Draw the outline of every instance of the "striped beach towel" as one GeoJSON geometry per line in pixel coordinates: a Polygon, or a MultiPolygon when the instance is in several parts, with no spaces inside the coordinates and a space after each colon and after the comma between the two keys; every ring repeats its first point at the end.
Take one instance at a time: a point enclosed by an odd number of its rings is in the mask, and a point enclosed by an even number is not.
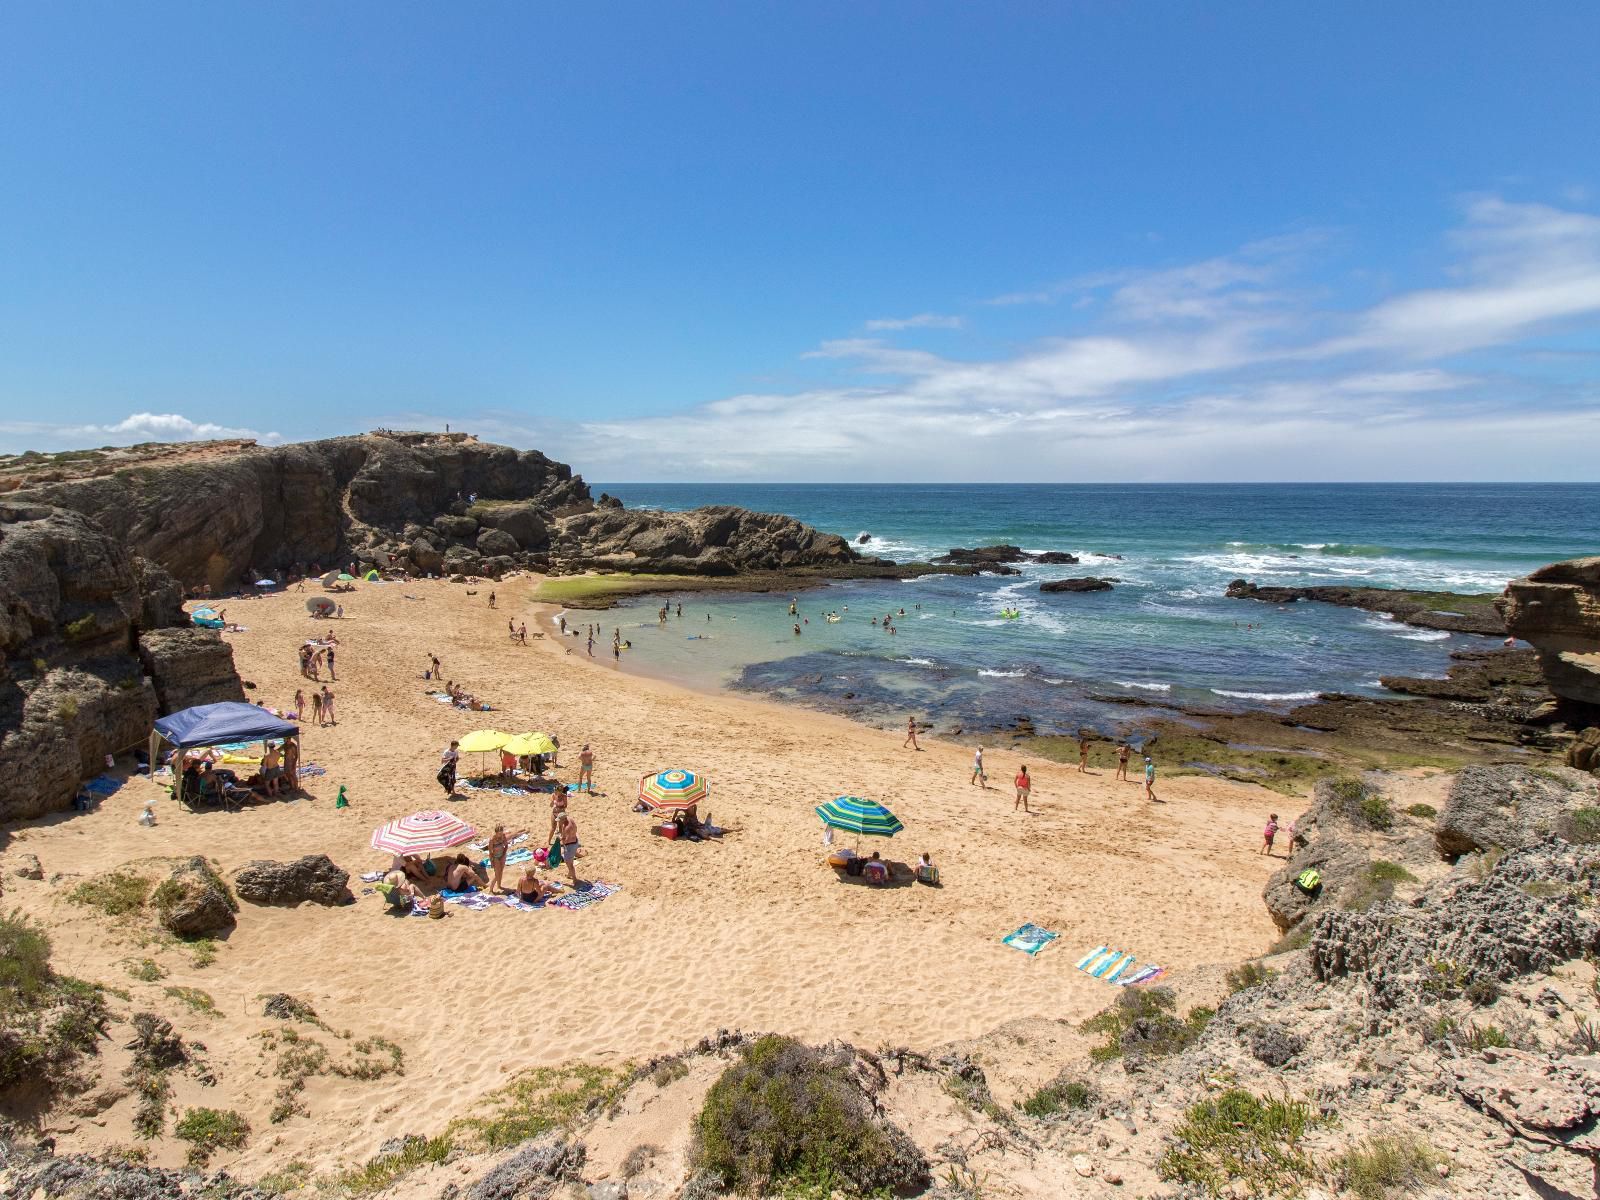
{"type": "Polygon", "coordinates": [[[573,911],[577,911],[597,903],[619,891],[621,886],[595,881],[586,886],[548,901],[548,905],[573,911]]]}

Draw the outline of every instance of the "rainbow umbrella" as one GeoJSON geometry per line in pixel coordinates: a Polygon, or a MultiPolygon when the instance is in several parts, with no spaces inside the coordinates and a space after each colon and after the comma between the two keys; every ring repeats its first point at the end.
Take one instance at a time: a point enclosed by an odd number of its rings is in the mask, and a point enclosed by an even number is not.
{"type": "Polygon", "coordinates": [[[710,790],[709,781],[693,772],[680,769],[671,769],[642,777],[639,792],[639,800],[653,811],[692,810],[700,800],[708,798],[710,790]]]}
{"type": "Polygon", "coordinates": [[[904,828],[903,823],[889,810],[880,803],[853,796],[841,796],[823,805],[817,806],[814,810],[826,826],[863,835],[890,837],[904,828]]]}
{"type": "Polygon", "coordinates": [[[472,841],[476,830],[449,811],[430,810],[395,819],[379,827],[372,835],[371,844],[374,848],[402,855],[435,853],[472,841]]]}

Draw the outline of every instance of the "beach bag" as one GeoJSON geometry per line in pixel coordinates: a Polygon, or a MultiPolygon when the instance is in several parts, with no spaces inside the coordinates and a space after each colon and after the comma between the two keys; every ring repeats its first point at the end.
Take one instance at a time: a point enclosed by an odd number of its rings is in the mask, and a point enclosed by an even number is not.
{"type": "Polygon", "coordinates": [[[441,786],[447,789],[452,789],[454,782],[454,771],[450,765],[446,765],[440,769],[436,777],[437,780],[441,786]]]}
{"type": "Polygon", "coordinates": [[[562,846],[559,841],[555,841],[550,845],[547,855],[547,865],[552,868],[560,866],[562,862],[562,846]]]}
{"type": "Polygon", "coordinates": [[[1313,894],[1321,887],[1321,875],[1316,869],[1308,868],[1295,877],[1294,884],[1307,894],[1313,894]]]}
{"type": "Polygon", "coordinates": [[[534,861],[541,866],[548,865],[548,860],[549,852],[547,848],[538,848],[533,853],[534,861]]]}

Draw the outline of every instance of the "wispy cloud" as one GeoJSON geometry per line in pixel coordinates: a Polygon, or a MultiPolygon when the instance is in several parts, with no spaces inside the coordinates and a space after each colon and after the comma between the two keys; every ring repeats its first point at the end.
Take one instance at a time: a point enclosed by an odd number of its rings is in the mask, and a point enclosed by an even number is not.
{"type": "MultiPolygon", "coordinates": [[[[1546,375],[1518,375],[1523,340],[1549,330],[1594,329],[1600,324],[1600,218],[1581,212],[1478,197],[1442,243],[1454,254],[1438,285],[1391,293],[1356,311],[1325,307],[1301,278],[1329,240],[1321,231],[1255,241],[1230,254],[1154,270],[1116,269],[992,301],[1088,300],[1090,329],[1076,336],[1043,338],[1006,356],[970,361],[865,336],[828,340],[803,357],[837,365],[838,382],[795,393],[738,395],[660,418],[580,424],[564,432],[562,450],[591,474],[638,478],[642,464],[663,462],[655,447],[672,444],[673,478],[826,479],[997,479],[1596,478],[1593,438],[1600,432],[1600,392],[1580,379],[1555,386],[1546,375]],[[1454,360],[1500,352],[1492,371],[1454,360]]],[[[895,332],[942,326],[897,324],[895,332]]]]}
{"type": "Polygon", "coordinates": [[[942,329],[951,330],[963,328],[964,320],[961,316],[922,313],[914,316],[903,318],[879,318],[866,321],[863,327],[869,331],[895,331],[911,329],[942,329]]]}

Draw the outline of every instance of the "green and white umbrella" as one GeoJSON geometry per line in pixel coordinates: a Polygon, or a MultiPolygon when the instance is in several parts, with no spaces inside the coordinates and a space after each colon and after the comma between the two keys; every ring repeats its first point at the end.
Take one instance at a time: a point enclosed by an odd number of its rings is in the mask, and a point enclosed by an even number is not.
{"type": "Polygon", "coordinates": [[[826,826],[862,835],[890,837],[903,829],[903,823],[889,810],[880,803],[853,796],[841,796],[814,809],[826,826]]]}

